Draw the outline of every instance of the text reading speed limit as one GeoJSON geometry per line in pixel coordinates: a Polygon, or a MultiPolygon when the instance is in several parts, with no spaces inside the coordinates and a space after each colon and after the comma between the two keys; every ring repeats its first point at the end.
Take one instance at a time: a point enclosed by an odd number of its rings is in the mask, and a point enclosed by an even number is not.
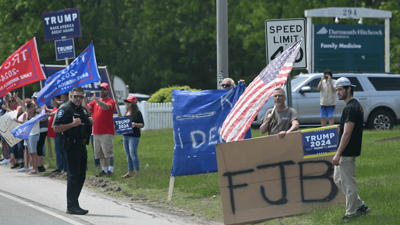
{"type": "MultiPolygon", "coordinates": [[[[285,50],[301,38],[305,38],[305,19],[286,19],[284,20],[266,20],[265,24],[266,42],[266,48],[267,64],[273,60],[281,54],[285,50]]],[[[293,66],[294,69],[299,69],[306,68],[306,62],[305,45],[306,41],[304,40],[301,44],[300,50],[296,58],[296,60],[293,66]]]]}

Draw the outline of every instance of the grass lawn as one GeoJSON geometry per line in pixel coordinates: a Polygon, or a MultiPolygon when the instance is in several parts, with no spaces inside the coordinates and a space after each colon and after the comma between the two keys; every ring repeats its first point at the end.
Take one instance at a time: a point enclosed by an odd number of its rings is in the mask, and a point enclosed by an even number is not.
{"type": "MultiPolygon", "coordinates": [[[[119,177],[127,173],[127,165],[126,158],[122,143],[122,136],[115,136],[114,143],[115,160],[114,165],[115,169],[113,177],[105,178],[118,183],[127,192],[132,194],[132,198],[172,207],[186,211],[189,215],[194,214],[208,220],[223,222],[222,206],[217,173],[197,175],[193,176],[176,177],[172,202],[167,202],[168,191],[174,147],[172,129],[154,130],[142,132],[138,152],[140,161],[141,175],[137,178],[124,180],[119,177]],[[145,169],[146,163],[150,166],[145,169]]],[[[374,131],[364,130],[363,143],[361,156],[357,158],[357,180],[359,195],[372,210],[368,215],[349,222],[353,224],[398,224],[400,220],[400,196],[399,192],[400,186],[400,139],[377,142],[379,140],[400,136],[400,126],[396,126],[392,131],[374,131]]],[[[345,213],[345,204],[327,208],[318,208],[299,216],[287,217],[267,221],[258,224],[338,224],[345,213]]],[[[87,177],[95,176],[96,172],[92,158],[91,146],[88,146],[88,168],[87,177]]],[[[46,163],[49,167],[49,171],[55,169],[55,160],[46,159],[46,163]]],[[[258,130],[252,130],[253,137],[262,136],[258,130]]]]}

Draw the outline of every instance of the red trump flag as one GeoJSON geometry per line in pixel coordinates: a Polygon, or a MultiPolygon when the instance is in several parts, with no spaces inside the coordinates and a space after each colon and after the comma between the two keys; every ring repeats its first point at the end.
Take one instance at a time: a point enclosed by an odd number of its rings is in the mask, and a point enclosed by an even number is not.
{"type": "Polygon", "coordinates": [[[254,119],[257,114],[268,98],[271,96],[274,89],[281,87],[285,84],[291,70],[296,57],[300,48],[301,39],[286,50],[280,55],[268,64],[253,81],[247,88],[236,103],[228,116],[223,123],[220,134],[223,139],[227,142],[242,140],[254,119]]]}
{"type": "Polygon", "coordinates": [[[8,58],[0,67],[0,98],[9,92],[18,88],[41,80],[46,79],[46,77],[40,65],[36,42],[35,37],[21,47],[10,56],[8,58]]]}

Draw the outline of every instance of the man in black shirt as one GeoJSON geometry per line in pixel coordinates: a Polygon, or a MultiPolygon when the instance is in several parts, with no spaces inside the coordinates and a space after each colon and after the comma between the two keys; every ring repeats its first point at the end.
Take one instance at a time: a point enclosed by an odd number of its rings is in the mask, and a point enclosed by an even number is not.
{"type": "Polygon", "coordinates": [[[79,87],[75,87],[72,91],[71,100],[69,103],[59,109],[54,124],[54,131],[57,133],[61,133],[62,144],[61,146],[66,158],[67,178],[67,213],[72,214],[83,215],[88,213],[88,210],[85,210],[80,207],[78,199],[80,194],[86,177],[87,157],[86,145],[89,143],[89,139],[92,131],[92,125],[94,122],[93,118],[88,116],[88,111],[81,105],[84,97],[83,89],[79,87]]]}
{"type": "Polygon", "coordinates": [[[348,78],[342,77],[337,80],[335,86],[339,100],[343,100],[346,104],[342,114],[340,126],[339,139],[339,144],[337,152],[332,161],[333,165],[335,165],[334,174],[334,180],[339,189],[346,195],[346,213],[342,220],[343,221],[348,221],[353,218],[364,215],[370,212],[371,209],[367,207],[358,195],[357,186],[355,179],[356,175],[355,158],[361,154],[363,127],[363,120],[364,114],[363,109],[359,102],[353,97],[353,88],[356,85],[352,85],[348,78]]]}

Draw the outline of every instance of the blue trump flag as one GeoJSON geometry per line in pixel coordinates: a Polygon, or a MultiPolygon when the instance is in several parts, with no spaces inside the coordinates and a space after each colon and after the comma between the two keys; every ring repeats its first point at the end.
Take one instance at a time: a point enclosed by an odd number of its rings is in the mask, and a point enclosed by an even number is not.
{"type": "Polygon", "coordinates": [[[20,138],[24,140],[27,140],[29,136],[31,130],[34,124],[38,122],[46,117],[46,112],[44,108],[41,113],[37,115],[25,123],[24,123],[10,131],[15,137],[20,138]]]}
{"type": "MultiPolygon", "coordinates": [[[[238,99],[246,88],[246,84],[240,83],[236,88],[227,90],[214,90],[196,91],[172,90],[172,104],[173,108],[172,112],[173,120],[174,142],[174,150],[173,163],[171,173],[172,177],[216,172],[218,171],[215,144],[225,142],[220,135],[220,130],[223,123],[238,99]]],[[[244,139],[251,138],[251,129],[248,129],[244,139]]]]}
{"type": "Polygon", "coordinates": [[[75,87],[79,87],[88,84],[100,81],[100,76],[97,68],[97,64],[93,44],[90,44],[69,66],[62,70],[56,73],[48,79],[46,81],[45,86],[38,94],[37,102],[40,107],[50,101],[54,97],[66,93],[70,91],[75,87]]]}

